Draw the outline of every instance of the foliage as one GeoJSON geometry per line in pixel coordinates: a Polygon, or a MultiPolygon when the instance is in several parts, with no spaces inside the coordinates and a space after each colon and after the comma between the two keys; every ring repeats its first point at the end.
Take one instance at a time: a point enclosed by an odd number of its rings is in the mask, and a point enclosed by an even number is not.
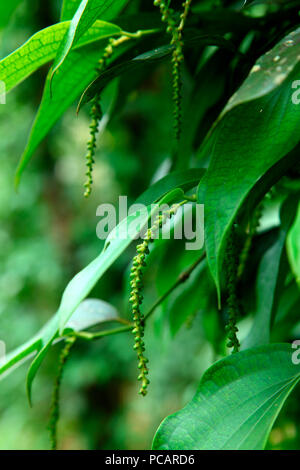
{"type": "MultiPolygon", "coordinates": [[[[49,367],[46,391],[58,368],[53,394],[50,424],[52,448],[57,448],[57,420],[65,411],[60,385],[71,344],[73,349],[65,371],[73,369],[73,383],[78,379],[77,366],[85,372],[79,386],[84,387],[90,364],[94,382],[98,387],[101,373],[117,381],[120,392],[130,379],[135,391],[133,342],[138,358],[139,378],[145,405],[131,395],[132,405],[146,409],[153,420],[141,447],[150,446],[150,435],[164,416],[182,408],[164,419],[154,436],[153,449],[250,449],[277,448],[271,432],[277,417],[281,432],[290,419],[290,408],[297,416],[297,389],[289,396],[299,381],[300,373],[291,343],[299,334],[300,225],[299,108],[300,1],[255,2],[212,0],[203,1],[65,0],[49,11],[45,23],[34,25],[41,14],[38,0],[31,12],[26,2],[15,1],[0,7],[3,57],[0,63],[0,80],[5,84],[13,121],[8,130],[2,118],[4,153],[22,153],[14,177],[18,195],[12,192],[12,173],[16,160],[4,159],[2,192],[5,197],[0,209],[10,236],[18,239],[21,249],[9,247],[7,234],[3,236],[8,280],[1,280],[4,310],[14,311],[5,340],[15,346],[25,340],[0,363],[0,378],[23,377],[23,362],[32,359],[25,386],[31,404],[33,382],[49,367]],[[121,193],[145,207],[123,219],[102,244],[93,235],[94,214],[98,202],[115,202],[121,193]],[[156,238],[169,219],[172,235],[183,219],[183,209],[189,205],[194,223],[198,223],[196,205],[204,204],[205,246],[186,251],[183,240],[156,238]],[[37,99],[41,99],[26,145],[24,121],[17,120],[18,108],[27,120],[37,99]],[[16,334],[17,313],[31,310],[32,326],[28,332],[20,321],[16,334]],[[25,20],[32,35],[23,30],[24,44],[16,44],[15,33],[25,20]],[[141,228],[147,230],[144,239],[133,246],[141,228]],[[81,189],[85,164],[87,177],[83,201],[81,189]],[[52,345],[65,343],[58,359],[52,345]],[[170,409],[163,401],[166,396],[176,396],[170,409]],[[53,240],[48,228],[53,218],[56,234],[53,240]],[[59,293],[67,283],[58,308],[54,314],[59,293]],[[23,216],[29,220],[28,227],[18,227],[23,216]],[[158,401],[162,407],[159,416],[152,412],[158,401]],[[88,140],[86,162],[80,156],[88,140]],[[47,313],[37,321],[36,314],[41,309],[47,313]],[[90,108],[90,139],[86,112],[90,108]],[[98,356],[97,347],[103,354],[98,371],[98,356]],[[40,159],[31,159],[37,151],[40,159]],[[172,207],[164,212],[164,204],[172,207]]],[[[300,440],[296,424],[293,440],[280,439],[281,447],[299,446],[300,440]]],[[[103,445],[121,446],[118,440],[103,445]]]]}

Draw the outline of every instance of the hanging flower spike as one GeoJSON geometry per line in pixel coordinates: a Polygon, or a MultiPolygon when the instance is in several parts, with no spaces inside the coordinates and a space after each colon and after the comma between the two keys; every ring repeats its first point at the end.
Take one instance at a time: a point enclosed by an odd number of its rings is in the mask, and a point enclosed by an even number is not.
{"type": "Polygon", "coordinates": [[[181,109],[182,93],[182,84],[181,69],[184,58],[183,51],[183,43],[182,39],[184,26],[189,12],[192,0],[187,0],[182,4],[183,8],[183,12],[180,16],[180,22],[178,27],[174,19],[174,11],[169,8],[167,0],[154,0],[154,5],[160,8],[162,21],[167,24],[167,32],[172,36],[171,42],[175,47],[172,57],[173,69],[172,73],[173,77],[173,81],[174,123],[175,134],[177,142],[180,138],[182,113],[181,109]]]}
{"type": "Polygon", "coordinates": [[[181,132],[182,111],[181,107],[182,99],[182,64],[184,60],[183,50],[184,44],[182,39],[184,27],[189,13],[190,7],[192,0],[187,0],[182,4],[183,8],[183,11],[180,17],[180,23],[174,36],[172,42],[176,46],[175,50],[173,54],[173,93],[174,111],[175,133],[177,141],[179,141],[181,132]]]}
{"type": "Polygon", "coordinates": [[[93,180],[92,175],[93,171],[93,167],[96,148],[96,141],[99,128],[99,124],[102,117],[102,112],[100,104],[100,96],[97,94],[95,98],[94,98],[90,114],[91,115],[90,134],[90,139],[87,145],[88,152],[86,156],[86,164],[87,170],[86,172],[87,180],[84,185],[86,189],[84,195],[87,199],[90,196],[92,188],[93,180]]]}
{"type": "Polygon", "coordinates": [[[181,21],[178,29],[182,33],[188,16],[190,9],[192,1],[193,0],[187,0],[182,4],[183,8],[183,12],[181,15],[181,21]]]}
{"type": "Polygon", "coordinates": [[[149,253],[149,245],[154,239],[158,230],[162,228],[167,219],[168,219],[175,215],[178,209],[185,202],[172,206],[169,210],[159,214],[152,227],[147,230],[143,242],[137,246],[137,254],[134,258],[130,276],[131,282],[130,281],[131,291],[129,302],[132,304],[132,310],[134,327],[132,331],[135,340],[134,349],[137,353],[138,359],[138,367],[140,371],[138,378],[141,383],[139,393],[144,396],[147,394],[147,390],[149,383],[148,375],[149,371],[147,366],[148,360],[144,355],[145,345],[143,340],[144,336],[144,323],[145,319],[140,307],[143,300],[142,292],[143,288],[143,272],[146,265],[146,257],[149,253]]]}
{"type": "Polygon", "coordinates": [[[227,299],[228,311],[228,315],[229,319],[226,328],[228,335],[229,340],[227,345],[229,348],[233,348],[233,354],[239,351],[240,344],[237,335],[238,329],[236,325],[239,312],[239,306],[237,296],[237,279],[238,281],[237,273],[238,267],[235,244],[235,232],[233,228],[227,243],[226,259],[227,271],[227,289],[228,295],[227,299]]]}
{"type": "MultiPolygon", "coordinates": [[[[99,131],[99,125],[103,115],[101,108],[100,101],[100,94],[97,94],[93,100],[90,115],[91,115],[90,134],[90,139],[87,145],[86,165],[87,169],[86,173],[87,179],[84,185],[85,189],[84,195],[87,199],[90,195],[92,190],[93,179],[92,177],[95,154],[97,143],[97,135],[99,131]]],[[[116,39],[112,38],[109,39],[108,44],[105,48],[102,56],[99,60],[98,65],[96,69],[98,76],[103,71],[107,64],[107,60],[112,56],[115,48],[120,44],[130,39],[128,36],[122,36],[116,39]]]]}
{"type": "Polygon", "coordinates": [[[51,447],[52,451],[57,449],[57,427],[60,415],[60,409],[59,405],[60,395],[60,391],[63,374],[65,366],[70,355],[71,350],[76,340],[76,337],[71,337],[66,340],[65,345],[60,353],[58,371],[56,379],[54,384],[52,398],[50,416],[49,423],[49,427],[51,447]]]}

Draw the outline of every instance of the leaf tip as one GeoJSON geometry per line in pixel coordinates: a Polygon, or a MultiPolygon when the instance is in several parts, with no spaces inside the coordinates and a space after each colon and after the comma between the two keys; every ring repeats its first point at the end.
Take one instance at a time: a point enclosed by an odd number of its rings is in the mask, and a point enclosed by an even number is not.
{"type": "Polygon", "coordinates": [[[17,170],[14,176],[14,189],[16,193],[18,193],[20,181],[20,175],[18,169],[17,170]]]}
{"type": "Polygon", "coordinates": [[[32,396],[32,380],[30,376],[31,374],[31,368],[30,368],[27,374],[26,383],[26,394],[29,406],[31,408],[33,407],[32,396]]]}

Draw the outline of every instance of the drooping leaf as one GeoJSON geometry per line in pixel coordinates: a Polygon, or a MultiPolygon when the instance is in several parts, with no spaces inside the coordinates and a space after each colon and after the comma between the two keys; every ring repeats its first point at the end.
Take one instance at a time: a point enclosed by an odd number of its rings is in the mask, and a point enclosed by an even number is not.
{"type": "Polygon", "coordinates": [[[170,56],[174,47],[170,45],[166,45],[155,49],[146,53],[141,54],[134,58],[130,60],[121,63],[108,69],[104,72],[95,80],[87,87],[80,99],[78,110],[80,110],[82,106],[92,100],[95,95],[103,90],[104,87],[114,78],[119,76],[128,71],[133,72],[142,66],[151,64],[152,63],[156,63],[170,56]]]}
{"type": "Polygon", "coordinates": [[[129,0],[82,0],[71,22],[59,49],[53,68],[51,78],[56,73],[66,59],[71,50],[79,40],[88,30],[100,16],[103,17],[103,15],[109,11],[111,19],[117,14],[118,14],[128,1],[129,0]]]}
{"type": "Polygon", "coordinates": [[[295,276],[297,282],[300,287],[300,206],[299,204],[297,216],[294,223],[289,232],[287,239],[287,248],[288,256],[291,268],[295,276]]]}
{"type": "MultiPolygon", "coordinates": [[[[0,61],[0,79],[5,83],[7,92],[16,86],[43,65],[54,59],[60,44],[69,26],[70,22],[66,21],[53,25],[42,30],[33,35],[29,40],[11,54],[0,61]]],[[[97,21],[81,38],[75,46],[77,49],[96,41],[121,33],[121,29],[116,25],[102,21],[97,21]]]]}
{"type": "Polygon", "coordinates": [[[270,431],[286,399],[300,379],[300,365],[293,364],[292,359],[293,350],[289,344],[273,344],[234,354],[219,361],[205,372],[195,396],[182,410],[170,416],[163,421],[158,430],[154,439],[153,450],[259,450],[264,448],[270,431]]]}
{"type": "MultiPolygon", "coordinates": [[[[205,218],[206,244],[209,265],[220,295],[220,272],[224,257],[227,236],[234,220],[246,199],[260,179],[275,168],[299,142],[300,120],[300,107],[293,103],[293,84],[299,74],[299,68],[297,56],[297,45],[300,41],[300,29],[291,33],[270,52],[260,59],[244,83],[229,103],[217,124],[201,149],[200,158],[210,157],[210,163],[206,176],[200,185],[198,196],[200,202],[205,204],[205,218]]],[[[272,179],[270,172],[267,178],[272,179]]],[[[280,177],[285,169],[282,168],[280,177]]]]}
{"type": "MultiPolygon", "coordinates": [[[[126,72],[131,72],[131,73],[140,68],[147,65],[147,66],[158,63],[170,57],[174,49],[174,45],[166,44],[168,45],[163,45],[139,55],[129,60],[127,60],[110,68],[105,71],[95,80],[90,84],[84,92],[79,102],[78,109],[88,102],[105,87],[108,82],[114,78],[126,72]]],[[[200,34],[197,32],[191,33],[185,41],[185,45],[201,44],[212,45],[216,45],[227,48],[231,50],[235,48],[234,47],[231,42],[217,35],[212,35],[200,34]]]]}

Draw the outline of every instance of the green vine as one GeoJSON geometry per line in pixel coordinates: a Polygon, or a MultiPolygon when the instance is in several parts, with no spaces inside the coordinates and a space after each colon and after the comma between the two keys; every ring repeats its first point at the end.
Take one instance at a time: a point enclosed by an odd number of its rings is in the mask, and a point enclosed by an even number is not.
{"type": "Polygon", "coordinates": [[[236,325],[239,313],[239,304],[237,296],[237,284],[238,278],[237,274],[238,268],[235,235],[235,231],[233,227],[227,243],[226,261],[227,269],[227,293],[228,319],[228,323],[226,327],[226,331],[228,332],[228,338],[229,340],[227,344],[228,347],[233,349],[232,352],[235,353],[239,351],[240,344],[237,335],[238,329],[236,325]]]}
{"type": "Polygon", "coordinates": [[[144,326],[145,318],[140,307],[143,300],[142,292],[143,288],[143,272],[146,265],[146,257],[149,253],[149,245],[154,240],[157,233],[168,219],[175,215],[181,205],[187,201],[182,202],[174,205],[168,210],[158,215],[152,227],[147,230],[143,242],[137,246],[137,254],[134,258],[130,276],[131,280],[130,284],[131,288],[131,292],[129,301],[132,305],[132,310],[134,327],[132,331],[135,340],[134,349],[137,353],[138,359],[138,368],[141,370],[137,380],[141,381],[141,385],[139,393],[144,396],[146,395],[149,382],[148,377],[147,378],[149,372],[147,367],[148,359],[144,356],[145,346],[143,339],[144,337],[144,326]]]}
{"type": "Polygon", "coordinates": [[[66,339],[65,345],[60,353],[58,371],[54,384],[52,396],[50,415],[49,423],[49,427],[51,447],[52,451],[57,449],[57,427],[60,415],[60,408],[59,404],[60,398],[60,390],[63,376],[64,368],[70,355],[71,350],[76,340],[75,335],[66,339]]]}
{"type": "Polygon", "coordinates": [[[175,134],[177,141],[180,139],[182,114],[181,108],[182,94],[182,84],[181,69],[184,58],[183,51],[183,31],[190,8],[192,0],[185,0],[182,5],[183,7],[183,11],[180,16],[180,21],[179,26],[174,17],[174,10],[169,7],[169,2],[164,0],[154,0],[154,5],[160,8],[162,21],[167,24],[167,31],[171,36],[171,43],[174,47],[172,58],[173,69],[172,73],[173,77],[173,81],[174,123],[175,134]]]}

